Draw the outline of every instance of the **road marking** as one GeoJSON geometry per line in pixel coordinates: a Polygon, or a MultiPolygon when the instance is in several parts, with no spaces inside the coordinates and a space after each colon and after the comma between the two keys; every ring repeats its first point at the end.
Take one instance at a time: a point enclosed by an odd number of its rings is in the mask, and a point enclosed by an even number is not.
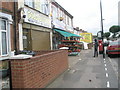
{"type": "Polygon", "coordinates": [[[105,62],[105,59],[104,60],[105,62]]]}
{"type": "Polygon", "coordinates": [[[72,70],[71,73],[73,73],[77,70],[72,70]]]}
{"type": "Polygon", "coordinates": [[[105,68],[106,71],[109,69],[105,68]]]}
{"type": "Polygon", "coordinates": [[[105,66],[107,66],[106,63],[105,66]]]}
{"type": "Polygon", "coordinates": [[[70,70],[69,68],[68,71],[70,70]]]}
{"type": "Polygon", "coordinates": [[[108,77],[108,73],[106,73],[106,77],[108,77]]]}
{"type": "Polygon", "coordinates": [[[111,82],[107,81],[107,87],[110,87],[110,83],[111,82]]]}
{"type": "Polygon", "coordinates": [[[103,62],[106,63],[106,61],[103,62]]]}
{"type": "Polygon", "coordinates": [[[81,60],[80,58],[79,60],[81,60]]]}

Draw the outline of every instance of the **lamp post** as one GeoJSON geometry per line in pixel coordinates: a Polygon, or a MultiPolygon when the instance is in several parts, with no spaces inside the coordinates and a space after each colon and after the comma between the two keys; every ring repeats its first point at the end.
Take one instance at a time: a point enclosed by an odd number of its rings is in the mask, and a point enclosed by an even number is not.
{"type": "MultiPolygon", "coordinates": [[[[104,20],[102,16],[102,5],[101,0],[100,1],[100,7],[101,19],[101,25],[102,37],[102,42],[104,43],[104,36],[103,33],[104,33],[103,28],[103,20],[104,20]]],[[[103,58],[105,58],[104,48],[104,44],[103,45],[103,58]]]]}

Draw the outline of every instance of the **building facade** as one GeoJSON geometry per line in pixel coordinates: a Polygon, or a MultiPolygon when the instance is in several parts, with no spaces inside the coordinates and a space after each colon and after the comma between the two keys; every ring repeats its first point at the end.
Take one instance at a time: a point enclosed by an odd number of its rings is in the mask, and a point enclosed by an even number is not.
{"type": "Polygon", "coordinates": [[[14,18],[15,20],[14,13],[14,2],[0,2],[1,3],[0,12],[0,44],[1,42],[0,47],[0,58],[1,60],[9,58],[9,55],[10,57],[12,51],[14,51],[16,46],[14,45],[16,45],[15,42],[15,38],[14,40],[15,36],[15,31],[14,31],[17,26],[15,27],[14,23],[15,25],[14,18]]]}
{"type": "Polygon", "coordinates": [[[48,50],[52,49],[52,37],[51,22],[50,15],[49,17],[50,1],[48,0],[18,0],[18,9],[20,18],[19,19],[19,46],[20,50],[48,50]]]}
{"type": "Polygon", "coordinates": [[[52,22],[54,26],[54,28],[59,28],[59,29],[71,32],[73,32],[73,16],[69,13],[61,6],[54,0],[51,0],[51,10],[52,18],[52,22]]]}
{"type": "Polygon", "coordinates": [[[87,31],[83,30],[78,27],[77,27],[75,28],[74,29],[74,34],[80,35],[80,33],[87,33],[87,31]]]}
{"type": "MultiPolygon", "coordinates": [[[[8,2],[4,2],[4,0],[2,0],[2,3],[0,0],[0,61],[0,69],[3,69],[4,64],[5,66],[6,71],[9,73],[10,76],[10,72],[8,70],[9,68],[8,61],[14,53],[14,51],[16,55],[20,53],[18,52],[21,50],[29,50],[36,51],[45,50],[49,50],[56,49],[56,46],[60,43],[58,42],[62,40],[67,38],[66,37],[53,29],[57,29],[59,31],[64,31],[71,33],[69,34],[73,33],[73,16],[70,14],[61,6],[56,2],[53,0],[17,0],[17,2],[9,2],[12,0],[8,0],[8,2]],[[55,45],[55,49],[54,47],[55,45]]],[[[2,85],[1,84],[5,82],[0,81],[1,82],[0,87],[1,89],[2,85]]]]}
{"type": "Polygon", "coordinates": [[[15,9],[16,7],[14,6],[18,3],[14,2],[9,2],[10,1],[6,2],[2,0],[1,2],[0,0],[0,89],[5,88],[9,88],[9,84],[4,82],[8,82],[9,80],[8,72],[9,68],[8,61],[9,57],[11,57],[13,52],[18,50],[18,43],[17,41],[18,37],[17,39],[18,33],[18,28],[16,15],[15,11],[16,13],[15,9]],[[1,78],[2,76],[2,80],[1,78]]]}
{"type": "Polygon", "coordinates": [[[64,37],[60,35],[51,29],[53,29],[53,27],[58,29],[73,33],[73,16],[70,14],[61,6],[55,1],[53,0],[19,0],[16,2],[10,2],[13,3],[12,8],[13,6],[13,11],[16,11],[14,12],[13,12],[15,19],[13,25],[14,29],[15,28],[13,31],[14,31],[12,36],[13,38],[14,39],[10,38],[12,40],[8,40],[8,43],[12,43],[12,47],[11,45],[13,51],[17,52],[20,50],[34,50],[32,51],[41,50],[49,50],[53,49],[54,46],[57,40],[57,45],[59,41],[64,38],[64,37]],[[14,38],[13,36],[14,34],[14,38]],[[55,35],[55,39],[54,37],[55,35]]]}
{"type": "Polygon", "coordinates": [[[73,33],[73,16],[69,13],[61,6],[54,0],[51,0],[51,13],[50,11],[51,15],[51,21],[53,32],[53,47],[54,49],[58,49],[57,46],[58,48],[58,44],[60,44],[62,39],[65,39],[66,37],[62,35],[55,31],[53,30],[56,29],[59,31],[64,31],[68,32],[73,33]]]}

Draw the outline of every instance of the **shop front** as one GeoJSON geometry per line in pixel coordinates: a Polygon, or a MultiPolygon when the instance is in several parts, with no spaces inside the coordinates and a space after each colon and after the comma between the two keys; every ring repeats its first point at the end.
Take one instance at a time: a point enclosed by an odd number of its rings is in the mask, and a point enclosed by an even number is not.
{"type": "Polygon", "coordinates": [[[54,49],[59,49],[59,45],[63,42],[60,41],[65,40],[76,40],[80,38],[82,36],[74,34],[70,32],[67,32],[67,31],[55,28],[52,30],[54,31],[53,36],[54,34],[53,40],[54,42],[53,43],[54,49]]]}
{"type": "Polygon", "coordinates": [[[32,51],[41,50],[50,50],[51,48],[50,44],[51,46],[50,39],[50,29],[43,27],[41,27],[37,26],[24,23],[23,28],[23,49],[26,50],[34,50],[32,51]]]}
{"type": "Polygon", "coordinates": [[[51,24],[50,19],[48,15],[45,15],[39,12],[34,10],[27,7],[24,8],[24,13],[25,17],[24,22],[23,22],[21,27],[22,27],[20,31],[22,32],[20,36],[22,37],[22,42],[21,40],[22,44],[21,42],[20,45],[21,47],[22,45],[21,50],[34,50],[32,51],[36,50],[34,51],[39,50],[51,50],[52,45],[51,40],[52,42],[52,37],[51,39],[52,35],[51,24]]]}

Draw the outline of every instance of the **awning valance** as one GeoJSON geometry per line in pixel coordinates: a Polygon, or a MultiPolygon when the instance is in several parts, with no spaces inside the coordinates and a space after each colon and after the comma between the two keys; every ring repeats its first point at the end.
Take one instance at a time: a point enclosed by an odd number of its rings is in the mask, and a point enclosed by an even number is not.
{"type": "Polygon", "coordinates": [[[82,36],[78,35],[68,32],[57,29],[52,29],[56,31],[65,37],[80,37],[82,36]]]}

